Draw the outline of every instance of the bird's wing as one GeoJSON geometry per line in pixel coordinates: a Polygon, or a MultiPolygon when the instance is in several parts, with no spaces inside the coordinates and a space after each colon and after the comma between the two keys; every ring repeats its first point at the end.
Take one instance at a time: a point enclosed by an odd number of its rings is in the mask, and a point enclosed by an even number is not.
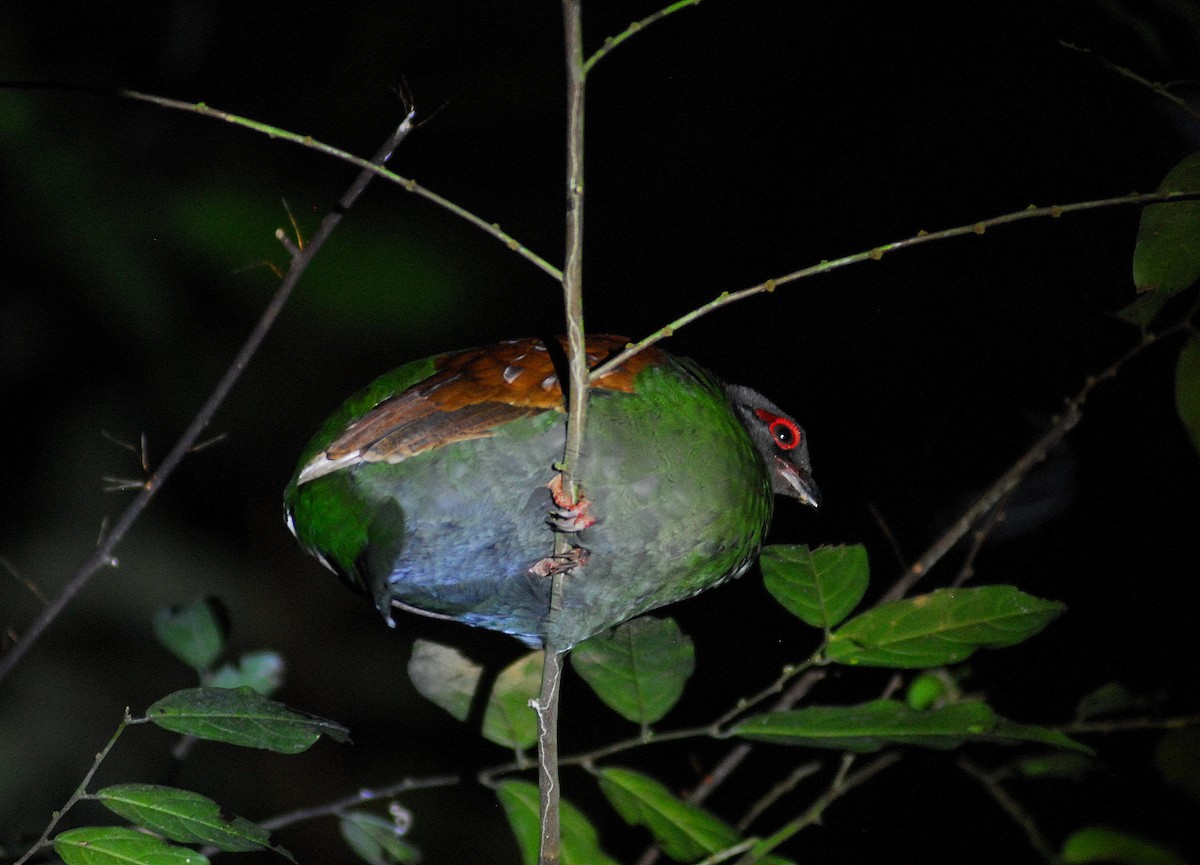
{"type": "MultiPolygon", "coordinates": [[[[356,420],[303,467],[296,481],[302,484],[339,469],[364,462],[400,462],[415,455],[454,442],[490,436],[497,427],[510,421],[548,411],[564,412],[562,392],[552,356],[540,339],[520,339],[482,348],[448,354],[436,359],[436,372],[402,392],[386,398],[356,420]]],[[[594,390],[632,391],[634,376],[647,365],[660,362],[662,355],[652,348],[592,384],[594,390]]],[[[593,366],[625,345],[626,339],[612,336],[593,336],[588,338],[588,363],[593,366]]]]}

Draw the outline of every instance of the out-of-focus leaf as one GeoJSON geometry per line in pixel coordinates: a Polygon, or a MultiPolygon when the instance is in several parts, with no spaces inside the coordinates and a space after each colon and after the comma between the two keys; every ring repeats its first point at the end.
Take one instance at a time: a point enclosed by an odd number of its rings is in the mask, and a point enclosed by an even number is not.
{"type": "Polygon", "coordinates": [[[484,713],[482,734],[490,741],[504,746],[523,749],[532,746],[537,740],[537,716],[528,703],[539,694],[544,656],[543,651],[534,651],[522,656],[508,666],[498,675],[484,713]]]}
{"type": "MultiPolygon", "coordinates": [[[[305,273],[306,290],[297,294],[293,306],[298,313],[318,319],[331,328],[349,328],[361,333],[417,334],[444,327],[462,307],[467,281],[443,247],[420,231],[402,230],[381,220],[348,220],[339,227],[305,273]]],[[[288,214],[277,199],[253,187],[209,187],[176,195],[170,202],[173,224],[191,250],[232,271],[270,262],[283,263],[287,257],[273,235],[280,226],[292,235],[288,214]]],[[[301,225],[311,224],[311,215],[300,213],[301,225]]]]}
{"type": "MultiPolygon", "coordinates": [[[[1169,299],[1195,282],[1200,276],[1200,201],[1190,200],[1147,205],[1143,210],[1133,256],[1133,277],[1139,296],[1118,314],[1145,331],[1169,299]]],[[[1187,157],[1175,166],[1159,187],[1159,191],[1183,191],[1200,189],[1200,151],[1187,157]]]]}
{"type": "Polygon", "coordinates": [[[593,637],[577,646],[570,655],[572,665],[606,705],[628,720],[644,725],[658,721],[675,705],[694,669],[694,645],[673,620],[642,616],[622,624],[611,632],[593,637]]]}
{"type": "Polygon", "coordinates": [[[858,545],[821,547],[811,551],[806,545],[793,546],[775,545],[763,549],[759,559],[766,588],[785,608],[813,627],[828,629],[837,625],[857,606],[866,590],[869,577],[869,567],[865,547],[858,545]]]}
{"type": "Polygon", "coordinates": [[[1061,603],[1039,599],[1010,586],[997,585],[965,589],[941,589],[928,594],[879,606],[848,621],[834,632],[826,647],[826,657],[843,664],[908,668],[930,667],[962,661],[981,647],[996,648],[1014,645],[1036,634],[1065,609],[1061,603]]]}
{"type": "Polygon", "coordinates": [[[1187,431],[1194,449],[1200,455],[1200,339],[1193,338],[1186,343],[1181,351],[1176,367],[1175,386],[1177,412],[1187,431]]]}
{"type": "MultiPolygon", "coordinates": [[[[535,784],[519,780],[501,782],[496,792],[518,842],[525,865],[534,865],[538,862],[540,835],[539,792],[535,784]]],[[[597,832],[584,813],[564,799],[560,799],[561,865],[618,865],[599,846],[597,832]]]]}
{"type": "Polygon", "coordinates": [[[1074,780],[1080,779],[1094,769],[1095,763],[1093,759],[1080,753],[1063,753],[1048,753],[1025,757],[1015,761],[1013,765],[1017,773],[1026,778],[1062,778],[1074,780]]]}
{"type": "Polygon", "coordinates": [[[1076,705],[1075,716],[1077,720],[1086,720],[1094,717],[1128,710],[1136,704],[1133,696],[1124,685],[1118,682],[1108,682],[1083,696],[1076,705]]]}
{"type": "Polygon", "coordinates": [[[410,865],[421,861],[421,852],[401,838],[403,832],[394,821],[369,812],[351,811],[342,814],[340,820],[340,830],[343,838],[355,853],[370,865],[410,865]]]}
{"type": "Polygon", "coordinates": [[[341,742],[349,741],[348,730],[338,723],[292,709],[280,703],[266,699],[248,687],[232,690],[217,688],[196,688],[176,692],[156,702],[147,709],[146,717],[160,727],[199,738],[248,747],[260,748],[286,754],[296,754],[308,749],[323,734],[341,742]]]}
{"type": "Polygon", "coordinates": [[[208,865],[208,859],[193,849],[172,845],[158,837],[126,827],[84,827],[63,832],[54,838],[54,850],[66,865],[208,865]]]}
{"type": "Polygon", "coordinates": [[[948,693],[947,682],[943,675],[932,672],[925,672],[915,677],[906,690],[905,701],[908,706],[915,710],[926,710],[931,708],[948,693]]]}
{"type": "MultiPolygon", "coordinates": [[[[1200,201],[1189,200],[1147,205],[1143,210],[1133,257],[1133,279],[1139,292],[1156,291],[1170,296],[1188,287],[1200,277],[1200,201]]],[[[1159,187],[1159,192],[1200,190],[1200,151],[1187,156],[1171,170],[1159,187]]]]}
{"type": "Polygon", "coordinates": [[[408,674],[415,687],[420,694],[462,722],[467,718],[475,691],[478,686],[483,666],[472,661],[455,648],[428,640],[417,639],[408,664],[408,674]]]}
{"type": "Polygon", "coordinates": [[[236,852],[272,848],[291,861],[292,857],[285,849],[271,846],[269,831],[244,818],[224,813],[215,801],[192,791],[151,784],[124,784],[106,787],[96,792],[93,796],[109,810],[130,821],[179,843],[212,845],[223,851],[236,852]]]}
{"type": "Polygon", "coordinates": [[[829,748],[865,753],[876,751],[890,744],[918,745],[941,750],[954,748],[968,741],[1016,742],[1029,741],[1087,752],[1087,748],[1058,731],[1043,727],[1018,724],[997,716],[990,707],[980,701],[966,701],[924,711],[913,709],[896,700],[877,700],[853,706],[816,706],[798,710],[772,712],[750,717],[735,725],[730,732],[741,737],[780,744],[829,748]]]}
{"type": "Polygon", "coordinates": [[[1185,793],[1195,804],[1200,805],[1200,729],[1194,726],[1169,731],[1162,736],[1156,748],[1155,755],[1156,768],[1165,781],[1185,793]]]}
{"type": "Polygon", "coordinates": [[[235,689],[241,687],[248,687],[265,696],[272,694],[281,686],[286,665],[281,655],[273,651],[265,651],[249,652],[241,656],[235,664],[225,664],[212,673],[205,684],[213,687],[235,689]]]}
{"type": "Polygon", "coordinates": [[[1139,295],[1130,303],[1117,312],[1119,317],[1133,324],[1143,331],[1148,330],[1151,324],[1161,310],[1171,298],[1170,294],[1160,291],[1147,291],[1139,295]]]}
{"type": "Polygon", "coordinates": [[[1126,865],[1186,865],[1185,860],[1172,850],[1160,844],[1116,830],[1104,827],[1087,827],[1072,833],[1064,842],[1060,858],[1061,862],[1070,864],[1099,862],[1126,865]]]}
{"type": "MultiPolygon", "coordinates": [[[[507,747],[526,748],[534,744],[537,736],[536,716],[528,702],[539,694],[543,653],[539,651],[526,654],[509,665],[497,676],[484,712],[482,734],[488,740],[507,747]]],[[[472,661],[455,648],[430,641],[417,640],[408,667],[409,675],[419,693],[461,721],[466,720],[482,675],[482,666],[472,661]]]]}
{"type": "Polygon", "coordinates": [[[189,603],[177,606],[160,608],[154,613],[152,624],[156,636],[163,645],[182,661],[198,671],[208,670],[223,650],[227,633],[227,619],[217,600],[213,598],[199,598],[189,603]]]}

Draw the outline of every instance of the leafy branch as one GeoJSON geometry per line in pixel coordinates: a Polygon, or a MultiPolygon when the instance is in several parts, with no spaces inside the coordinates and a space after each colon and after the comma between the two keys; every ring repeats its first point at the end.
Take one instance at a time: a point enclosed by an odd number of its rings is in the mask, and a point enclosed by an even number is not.
{"type": "MultiPolygon", "coordinates": [[[[323,735],[348,742],[348,731],[337,723],[296,711],[263,697],[251,689],[196,688],[173,693],[150,705],[144,717],[132,718],[127,708],[118,727],[68,800],[54,814],[39,838],[14,864],[23,865],[36,853],[51,846],[67,865],[92,865],[99,861],[113,861],[173,863],[207,862],[206,856],[180,844],[204,844],[213,851],[239,851],[271,849],[292,861],[291,854],[271,842],[270,829],[224,812],[214,801],[192,791],[152,784],[119,784],[92,792],[88,789],[98,769],[129,725],[148,723],[193,737],[285,754],[301,754],[323,735]],[[131,821],[135,827],[93,826],[73,829],[51,837],[63,816],[81,801],[96,801],[110,811],[131,821]]],[[[442,779],[431,779],[426,786],[434,786],[442,779]]]]}
{"type": "MultiPolygon", "coordinates": [[[[1148,336],[1099,376],[1089,379],[1052,428],[995,483],[988,493],[869,609],[843,622],[863,596],[837,605],[823,573],[814,583],[820,602],[817,614],[805,600],[813,585],[783,586],[777,596],[786,607],[824,634],[819,651],[806,662],[787,669],[767,687],[722,715],[713,725],[656,733],[642,707],[635,708],[642,735],[565,760],[591,769],[604,781],[637,781],[594,764],[620,752],[645,745],[700,736],[722,739],[740,736],[754,741],[870,752],[894,742],[913,742],[939,747],[969,738],[962,733],[981,729],[996,739],[1016,738],[1063,745],[1064,732],[1097,732],[1099,727],[1080,722],[1051,729],[1022,727],[993,716],[983,703],[955,699],[926,711],[886,699],[854,707],[817,707],[791,711],[825,675],[821,668],[833,664],[911,668],[962,660],[961,650],[946,645],[946,630],[980,627],[982,617],[976,615],[965,627],[954,619],[982,604],[994,614],[1014,597],[996,585],[966,592],[957,598],[936,591],[914,603],[903,600],[914,584],[988,512],[1081,420],[1084,401],[1096,383],[1116,375],[1123,365],[1160,338],[1181,331],[1195,335],[1194,308],[1181,322],[1148,336]],[[745,718],[747,712],[781,693],[773,708],[758,717],[745,718]],[[917,631],[897,632],[897,627],[915,616],[924,616],[917,631]],[[847,608],[840,615],[828,612],[834,606],[847,608]]],[[[485,229],[564,283],[571,350],[571,430],[581,438],[587,388],[581,348],[583,334],[581,281],[583,83],[587,72],[606,52],[652,22],[699,1],[675,3],[631,26],[585,62],[579,46],[579,0],[564,0],[569,73],[575,75],[569,100],[570,152],[568,238],[565,273],[529,253],[504,233],[424,190],[419,193],[485,229]]],[[[717,299],[677,320],[614,360],[614,364],[712,310],[757,293],[773,291],[779,285],[932,240],[985,232],[988,227],[1035,216],[1056,217],[1070,211],[1125,204],[1160,203],[1196,199],[1200,193],[1168,191],[1142,196],[1128,196],[1051,208],[1034,208],[935,233],[923,234],[799,271],[717,299]]],[[[826,792],[764,839],[746,839],[709,853],[703,861],[715,863],[745,853],[744,863],[757,860],[818,819],[832,801],[894,763],[899,753],[885,749],[879,757],[853,773],[858,757],[846,752],[826,792]]],[[[541,857],[544,862],[558,861],[557,793],[556,742],[547,734],[540,764],[551,782],[542,789],[541,857]],[[555,825],[546,821],[553,812],[555,825]]],[[[174,727],[187,735],[197,717],[211,725],[215,703],[228,698],[192,693],[184,701],[167,699],[156,706],[166,715],[185,718],[174,727]],[[198,711],[193,701],[207,700],[198,711]]],[[[813,764],[806,762],[752,806],[745,823],[773,805],[810,773],[813,764]]],[[[703,784],[688,804],[699,802],[735,769],[753,745],[741,741],[713,773],[716,782],[703,784]]],[[[196,105],[190,106],[126,91],[126,95],[240,124],[274,137],[272,128],[196,105]]],[[[539,710],[556,704],[562,657],[552,650],[544,667],[539,710]]],[[[280,817],[278,825],[328,814],[338,814],[359,797],[349,797],[280,817]]],[[[1052,601],[1033,604],[1023,595],[1021,605],[1037,608],[1026,631],[1035,631],[1058,611],[1052,601]]],[[[969,639],[970,649],[1008,644],[985,629],[969,639]]],[[[786,565],[811,565],[815,555],[807,550],[784,555],[786,565]]],[[[170,471],[166,464],[143,485],[143,494],[157,488],[170,471]]],[[[363,184],[372,174],[390,176],[382,167],[385,155],[364,167],[363,184]]],[[[659,792],[644,784],[633,795],[657,803],[666,801],[659,792]]],[[[572,472],[576,462],[569,448],[563,462],[564,473],[572,472]]],[[[417,184],[395,175],[389,178],[416,193],[417,184]]],[[[538,714],[544,729],[553,731],[553,715],[538,714]]],[[[293,263],[313,247],[292,247],[293,263]]],[[[1159,722],[1162,726],[1192,723],[1194,717],[1159,722]]],[[[0,661],[0,679],[17,658],[0,661]]],[[[417,782],[403,781],[389,789],[412,789],[417,782]]],[[[358,158],[331,149],[322,151],[352,161],[358,158]]],[[[294,135],[290,140],[310,147],[313,140],[294,135]]],[[[78,791],[67,807],[82,799],[95,797],[78,791]]],[[[40,841],[45,847],[57,816],[40,841]]],[[[96,769],[97,761],[79,791],[85,789],[96,769]]],[[[519,760],[512,768],[528,768],[519,760]]]]}

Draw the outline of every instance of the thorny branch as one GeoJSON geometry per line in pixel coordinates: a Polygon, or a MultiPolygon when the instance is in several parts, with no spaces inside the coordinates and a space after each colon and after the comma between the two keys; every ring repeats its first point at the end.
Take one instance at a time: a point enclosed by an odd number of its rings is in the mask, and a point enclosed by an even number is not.
{"type": "Polygon", "coordinates": [[[94,574],[105,567],[115,567],[117,563],[114,553],[118,545],[148,505],[157,491],[182,461],[194,448],[216,413],[256,353],[310,262],[374,176],[374,166],[383,165],[412,129],[414,112],[410,111],[371,160],[371,169],[361,171],[336,205],[326,216],[308,243],[294,254],[283,280],[254,328],[209,397],[159,466],[140,486],[138,493],[98,544],[94,551],[0,660],[0,682],[7,675],[66,606],[83,588],[94,574]]]}

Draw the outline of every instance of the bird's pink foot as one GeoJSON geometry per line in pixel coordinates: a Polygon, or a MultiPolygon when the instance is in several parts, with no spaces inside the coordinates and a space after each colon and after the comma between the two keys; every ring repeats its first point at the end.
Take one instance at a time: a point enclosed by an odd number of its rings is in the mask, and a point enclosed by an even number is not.
{"type": "Polygon", "coordinates": [[[573,547],[561,555],[548,556],[540,560],[528,569],[529,573],[542,577],[549,577],[559,573],[565,573],[586,563],[590,551],[581,547],[573,547]]]}
{"type": "Polygon", "coordinates": [[[564,533],[575,533],[583,531],[596,523],[597,519],[590,514],[590,501],[581,493],[578,501],[574,501],[563,488],[561,474],[556,474],[547,486],[551,493],[554,506],[547,517],[547,522],[557,531],[564,533]]]}

